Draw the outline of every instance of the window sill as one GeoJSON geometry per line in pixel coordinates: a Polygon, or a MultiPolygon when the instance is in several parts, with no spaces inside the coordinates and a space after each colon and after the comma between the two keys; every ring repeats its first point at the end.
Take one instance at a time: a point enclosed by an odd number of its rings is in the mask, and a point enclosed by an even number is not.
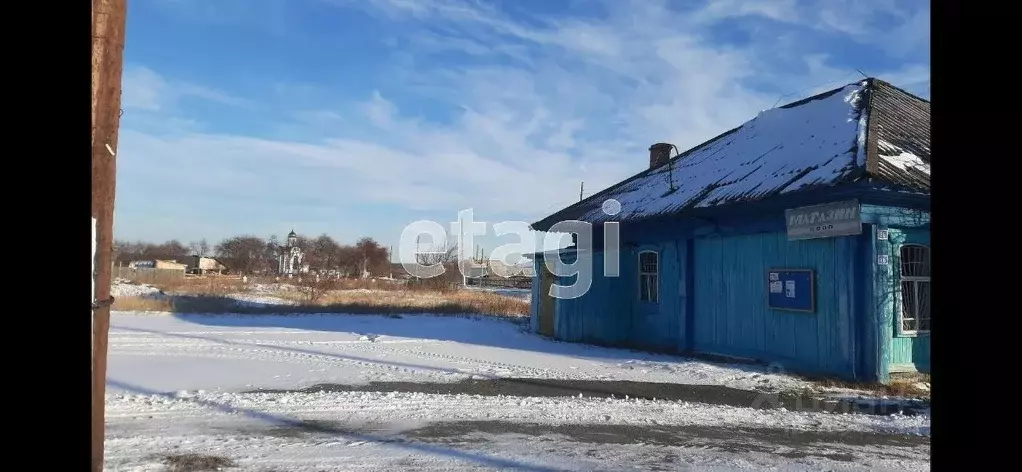
{"type": "Polygon", "coordinates": [[[895,334],[895,337],[903,338],[930,337],[930,331],[920,331],[918,332],[900,332],[895,334]]]}

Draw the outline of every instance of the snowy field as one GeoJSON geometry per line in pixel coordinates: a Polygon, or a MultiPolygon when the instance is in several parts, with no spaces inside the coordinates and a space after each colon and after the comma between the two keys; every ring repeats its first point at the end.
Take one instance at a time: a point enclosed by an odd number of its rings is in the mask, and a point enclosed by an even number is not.
{"type": "Polygon", "coordinates": [[[527,301],[531,301],[531,289],[507,288],[481,287],[471,287],[465,287],[468,290],[493,292],[497,294],[521,299],[527,301]]]}
{"type": "Polygon", "coordinates": [[[581,381],[626,381],[725,386],[746,390],[776,391],[805,388],[806,382],[757,367],[721,365],[673,357],[550,341],[522,331],[521,326],[496,320],[407,315],[400,317],[337,315],[262,316],[199,316],[115,313],[110,326],[107,409],[107,470],[160,470],[165,457],[186,454],[226,458],[238,467],[227,470],[682,470],[929,470],[929,416],[809,413],[694,402],[565,396],[450,395],[427,391],[293,391],[319,384],[364,385],[369,382],[451,383],[467,379],[555,379],[581,381]]]}
{"type": "Polygon", "coordinates": [[[135,316],[119,314],[112,321],[109,346],[111,376],[154,391],[301,388],[321,383],[365,383],[373,381],[451,382],[471,378],[542,378],[588,380],[610,380],[721,385],[744,389],[787,390],[803,388],[809,384],[787,375],[766,373],[764,367],[719,365],[669,356],[551,341],[523,331],[522,326],[498,320],[416,315],[402,317],[315,315],[278,316],[256,315],[161,315],[135,316]]]}
{"type": "MultiPolygon", "coordinates": [[[[294,285],[283,283],[254,283],[246,287],[244,292],[224,294],[219,296],[235,300],[238,307],[254,307],[259,308],[277,305],[297,305],[298,301],[282,298],[280,294],[290,292],[296,292],[300,289],[294,285]]],[[[147,284],[141,284],[122,279],[114,280],[111,286],[111,294],[115,297],[130,297],[163,298],[168,296],[157,287],[147,284]]],[[[507,297],[519,299],[527,302],[531,300],[531,289],[479,287],[467,287],[463,290],[478,292],[487,292],[507,297]]],[[[387,290],[362,289],[333,290],[334,293],[358,293],[362,294],[381,293],[387,293],[387,290]]]]}

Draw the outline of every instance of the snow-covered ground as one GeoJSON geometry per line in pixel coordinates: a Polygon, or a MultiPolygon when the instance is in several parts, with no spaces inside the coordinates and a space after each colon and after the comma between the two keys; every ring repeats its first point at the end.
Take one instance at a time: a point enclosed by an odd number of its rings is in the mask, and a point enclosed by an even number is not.
{"type": "Polygon", "coordinates": [[[520,326],[499,320],[421,315],[396,318],[381,316],[331,315],[268,316],[216,315],[135,316],[119,314],[112,319],[109,351],[111,372],[129,382],[151,390],[203,389],[300,388],[320,383],[364,383],[375,381],[449,382],[473,378],[540,378],[586,380],[616,380],[713,385],[770,391],[802,389],[810,384],[794,377],[766,371],[764,367],[721,365],[671,356],[552,341],[522,331],[520,326]]]}
{"type": "Polygon", "coordinates": [[[113,297],[155,297],[160,296],[164,293],[160,289],[154,286],[146,284],[140,284],[121,279],[112,281],[110,290],[113,297]]]}
{"type": "Polygon", "coordinates": [[[160,457],[187,453],[229,458],[242,470],[462,470],[466,469],[573,470],[823,470],[929,470],[929,417],[805,413],[675,401],[580,397],[523,397],[384,392],[258,392],[262,389],[294,390],[318,384],[362,384],[373,381],[448,382],[470,378],[514,377],[590,380],[621,380],[729,386],[744,389],[786,390],[806,386],[802,380],[754,367],[720,365],[674,357],[550,341],[524,332],[513,323],[484,319],[406,315],[401,317],[338,315],[262,316],[196,316],[117,313],[112,316],[109,349],[107,416],[107,470],[159,470],[160,457]]]}
{"type": "Polygon", "coordinates": [[[501,295],[522,299],[526,301],[531,301],[531,289],[506,288],[486,287],[474,287],[470,286],[465,288],[467,290],[492,292],[501,295]]]}
{"type": "Polygon", "coordinates": [[[689,465],[699,470],[929,470],[926,447],[891,444],[882,450],[875,446],[842,442],[842,435],[890,429],[911,433],[927,429],[929,424],[917,419],[914,424],[880,416],[801,414],[668,402],[574,399],[540,399],[383,393],[243,394],[189,392],[175,396],[147,394],[110,395],[107,404],[108,432],[108,463],[116,470],[150,470],[152,458],[175,453],[191,453],[231,458],[247,470],[465,470],[482,468],[529,470],[680,470],[689,465]],[[744,442],[714,437],[751,428],[770,431],[744,442]],[[791,439],[799,431],[814,431],[821,442],[807,447],[791,439]],[[656,437],[628,437],[643,430],[657,431],[656,437]],[[657,469],[652,464],[672,460],[676,463],[657,469]],[[709,433],[706,438],[692,437],[690,431],[709,433]],[[600,438],[600,433],[619,437],[600,438]]]}
{"type": "Polygon", "coordinates": [[[286,305],[296,305],[297,302],[269,295],[256,294],[252,293],[233,293],[225,297],[236,301],[238,306],[253,307],[260,307],[286,305]]]}

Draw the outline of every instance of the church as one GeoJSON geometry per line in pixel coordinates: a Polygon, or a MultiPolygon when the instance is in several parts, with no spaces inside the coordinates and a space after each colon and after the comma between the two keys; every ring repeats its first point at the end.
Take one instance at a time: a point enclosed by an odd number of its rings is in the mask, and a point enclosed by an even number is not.
{"type": "Polygon", "coordinates": [[[278,274],[291,276],[297,274],[309,272],[309,266],[304,263],[305,254],[301,247],[299,247],[297,234],[292,230],[287,236],[286,244],[280,248],[280,252],[278,256],[278,274]]]}

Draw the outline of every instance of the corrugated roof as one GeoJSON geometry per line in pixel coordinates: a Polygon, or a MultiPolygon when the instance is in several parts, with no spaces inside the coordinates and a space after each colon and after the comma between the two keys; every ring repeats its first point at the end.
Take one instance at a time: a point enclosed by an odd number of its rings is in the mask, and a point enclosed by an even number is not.
{"type": "Polygon", "coordinates": [[[930,185],[930,103],[882,81],[875,80],[871,89],[871,101],[869,123],[869,150],[876,153],[869,156],[869,174],[881,180],[919,191],[929,192],[930,185]]]}
{"type": "Polygon", "coordinates": [[[660,167],[643,171],[533,224],[534,229],[542,231],[559,221],[580,220],[595,223],[610,220],[621,221],[673,214],[694,208],[706,208],[724,204],[755,201],[778,195],[872,178],[924,192],[929,192],[929,102],[877,79],[866,79],[800,101],[762,112],[753,119],[681,154],[660,167]],[[613,217],[604,212],[603,203],[612,198],[620,203],[620,211],[613,217]]]}

